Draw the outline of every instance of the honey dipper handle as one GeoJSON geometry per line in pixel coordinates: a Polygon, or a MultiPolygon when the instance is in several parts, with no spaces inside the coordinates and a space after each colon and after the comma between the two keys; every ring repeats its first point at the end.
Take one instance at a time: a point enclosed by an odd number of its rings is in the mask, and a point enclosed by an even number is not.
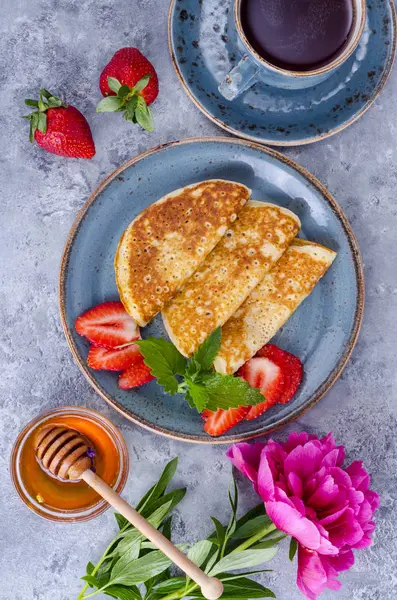
{"type": "Polygon", "coordinates": [[[116,493],[100,478],[90,470],[86,470],[81,474],[81,478],[114,508],[128,520],[137,529],[160,550],[191,579],[200,586],[202,594],[207,600],[216,600],[221,597],[223,590],[223,585],[218,579],[209,576],[198,567],[160,532],[153,527],[146,519],[116,493]]]}

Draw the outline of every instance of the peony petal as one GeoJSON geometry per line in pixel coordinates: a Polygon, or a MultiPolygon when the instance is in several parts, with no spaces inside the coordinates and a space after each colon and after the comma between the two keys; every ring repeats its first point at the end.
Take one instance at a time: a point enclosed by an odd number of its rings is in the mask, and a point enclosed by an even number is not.
{"type": "Polygon", "coordinates": [[[334,568],[337,573],[350,569],[354,564],[355,560],[352,550],[346,550],[348,551],[340,552],[337,556],[327,557],[328,562],[334,568]]]}
{"type": "Polygon", "coordinates": [[[289,436],[287,440],[283,445],[284,450],[289,453],[298,446],[302,446],[309,441],[309,437],[306,432],[302,432],[298,434],[297,432],[292,432],[289,436]]]}
{"type": "Polygon", "coordinates": [[[303,490],[303,486],[302,481],[296,473],[292,472],[290,474],[289,472],[287,479],[289,488],[293,495],[302,498],[303,490]]]}
{"type": "Polygon", "coordinates": [[[297,584],[302,593],[310,600],[317,600],[317,596],[323,592],[327,585],[327,575],[320,557],[317,553],[309,550],[299,545],[298,552],[298,561],[297,584]]]}
{"type": "Polygon", "coordinates": [[[361,540],[364,534],[362,529],[354,514],[354,511],[348,507],[341,517],[329,527],[328,526],[331,541],[334,546],[341,548],[346,545],[352,546],[361,540]]]}
{"type": "Polygon", "coordinates": [[[242,443],[238,444],[235,444],[228,449],[227,456],[231,461],[234,466],[256,485],[257,483],[257,473],[259,466],[260,455],[264,446],[263,444],[257,444],[251,445],[247,443],[242,443]]]}
{"type": "Polygon", "coordinates": [[[314,524],[308,519],[302,516],[297,509],[283,502],[266,502],[265,506],[267,514],[277,528],[294,537],[300,543],[310,549],[316,550],[320,545],[320,535],[318,530],[314,524]]]}
{"type": "Polygon", "coordinates": [[[313,442],[308,441],[303,447],[299,446],[294,449],[287,457],[284,463],[284,470],[287,476],[291,472],[295,472],[303,481],[310,475],[311,475],[319,469],[321,463],[322,455],[321,450],[316,447],[313,442]]]}
{"type": "Polygon", "coordinates": [[[368,489],[370,484],[370,480],[369,476],[367,472],[363,467],[362,461],[355,461],[349,465],[345,470],[351,478],[353,487],[359,490],[364,492],[368,489]]]}
{"type": "Polygon", "coordinates": [[[347,503],[346,505],[339,510],[335,512],[330,514],[324,518],[320,519],[319,523],[324,527],[334,522],[341,517],[348,507],[347,503]]]}
{"type": "Polygon", "coordinates": [[[274,487],[273,474],[270,468],[267,458],[266,453],[263,451],[261,455],[259,467],[257,480],[258,484],[258,492],[264,502],[274,500],[274,494],[275,490],[274,487]]]}
{"type": "Polygon", "coordinates": [[[317,488],[314,492],[306,501],[307,504],[319,510],[323,509],[331,504],[332,500],[336,498],[339,492],[339,487],[335,483],[333,478],[331,475],[327,475],[319,484],[317,488]]]}

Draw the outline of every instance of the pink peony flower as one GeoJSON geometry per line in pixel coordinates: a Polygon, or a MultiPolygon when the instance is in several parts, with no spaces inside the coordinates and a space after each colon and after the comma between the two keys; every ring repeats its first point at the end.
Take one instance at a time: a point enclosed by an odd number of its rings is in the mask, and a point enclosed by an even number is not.
{"type": "Polygon", "coordinates": [[[355,461],[347,468],[342,467],[345,455],[344,447],[336,445],[331,433],[321,439],[306,433],[292,433],[284,444],[269,440],[268,444],[258,443],[252,445],[245,443],[235,444],[228,450],[227,455],[237,469],[253,482],[255,490],[263,499],[267,513],[277,528],[294,537],[298,543],[298,564],[297,585],[307,598],[314,600],[326,587],[336,591],[341,585],[337,578],[340,572],[349,569],[354,563],[353,549],[363,549],[371,544],[371,535],[374,529],[373,514],[379,504],[379,495],[369,489],[370,478],[360,461],[355,461]]]}

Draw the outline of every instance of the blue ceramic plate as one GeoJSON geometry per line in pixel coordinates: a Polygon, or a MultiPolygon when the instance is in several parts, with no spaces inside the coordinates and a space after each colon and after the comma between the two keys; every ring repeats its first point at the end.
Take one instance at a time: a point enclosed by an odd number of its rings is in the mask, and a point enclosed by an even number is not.
{"type": "Polygon", "coordinates": [[[269,145],[294,145],[310,143],[337,133],[359,118],[374,101],[386,82],[393,63],[396,47],[396,20],[393,0],[368,0],[367,5],[367,21],[362,40],[350,59],[322,84],[302,91],[283,90],[258,83],[231,103],[226,100],[218,93],[218,85],[240,58],[233,43],[233,32],[227,30],[228,13],[233,9],[234,0],[220,0],[214,3],[209,0],[172,0],[169,15],[169,45],[173,62],[185,91],[203,113],[221,127],[238,136],[269,145]]]}
{"type": "MultiPolygon", "coordinates": [[[[79,213],[72,227],[63,256],[60,278],[60,299],[63,327],[72,352],[84,374],[102,397],[131,420],[155,432],[189,441],[216,443],[248,439],[272,430],[297,417],[320,399],[336,380],[350,355],[358,334],[363,310],[363,277],[360,256],[354,236],[341,210],[325,188],[306,171],[279,153],[246,141],[217,138],[202,138],[170,143],[136,157],[121,167],[100,184],[79,213]],[[155,381],[135,391],[123,391],[117,387],[117,374],[90,370],[85,363],[89,344],[74,331],[74,322],[79,315],[96,304],[118,298],[113,266],[113,260],[118,242],[124,230],[138,213],[165,194],[188,184],[212,178],[221,178],[238,181],[252,188],[254,199],[271,201],[292,210],[301,218],[302,226],[301,235],[336,250],[338,255],[330,270],[273,341],[282,348],[299,356],[304,363],[305,377],[297,393],[289,404],[274,407],[257,420],[244,422],[221,438],[212,439],[204,432],[201,418],[181,397],[164,395],[155,381]]],[[[161,318],[157,317],[142,333],[165,336],[161,318]]]]}

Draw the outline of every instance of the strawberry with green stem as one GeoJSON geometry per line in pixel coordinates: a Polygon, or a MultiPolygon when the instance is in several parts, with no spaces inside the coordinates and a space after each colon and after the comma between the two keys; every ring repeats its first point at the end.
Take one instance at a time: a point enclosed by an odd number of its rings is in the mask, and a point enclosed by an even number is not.
{"type": "Polygon", "coordinates": [[[30,121],[30,132],[29,136],[31,143],[35,141],[41,147],[51,153],[66,157],[91,159],[95,154],[95,146],[89,125],[82,113],[72,106],[66,104],[45,89],[41,89],[39,100],[26,99],[24,104],[35,109],[31,114],[22,117],[30,121]]]}
{"type": "Polygon", "coordinates": [[[105,98],[97,105],[97,112],[122,112],[125,119],[130,122],[137,123],[146,130],[152,132],[154,128],[152,115],[149,105],[153,103],[158,94],[158,77],[152,64],[138,49],[129,47],[118,50],[103,70],[100,77],[100,89],[105,98]]]}

